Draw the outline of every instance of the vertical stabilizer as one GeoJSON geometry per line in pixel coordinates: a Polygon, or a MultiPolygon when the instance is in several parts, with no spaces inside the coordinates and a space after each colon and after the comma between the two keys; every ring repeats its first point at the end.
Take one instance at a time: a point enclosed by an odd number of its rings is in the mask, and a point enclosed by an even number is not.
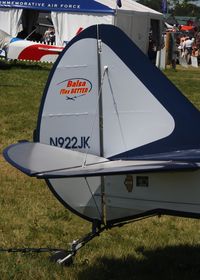
{"type": "Polygon", "coordinates": [[[200,133],[198,129],[200,118],[199,112],[164,75],[160,70],[156,68],[140,50],[119,28],[109,25],[98,25],[87,28],[83,31],[70,42],[54,66],[46,88],[40,112],[37,131],[39,141],[62,147],[88,151],[98,155],[100,151],[100,130],[102,131],[103,147],[103,156],[109,158],[130,158],[139,155],[166,152],[175,150],[199,147],[200,139],[200,133]],[[102,116],[99,116],[98,101],[102,99],[102,116]],[[98,42],[99,38],[101,42],[100,59],[98,61],[98,42]],[[98,81],[102,79],[102,89],[98,81]]]}

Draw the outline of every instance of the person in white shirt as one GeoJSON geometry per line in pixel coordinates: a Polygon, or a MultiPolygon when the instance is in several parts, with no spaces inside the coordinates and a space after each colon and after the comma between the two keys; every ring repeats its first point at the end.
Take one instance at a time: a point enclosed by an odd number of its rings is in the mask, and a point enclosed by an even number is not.
{"type": "Polygon", "coordinates": [[[183,44],[184,52],[187,63],[188,64],[192,63],[191,62],[192,47],[194,42],[194,39],[190,37],[187,37],[183,44]]]}

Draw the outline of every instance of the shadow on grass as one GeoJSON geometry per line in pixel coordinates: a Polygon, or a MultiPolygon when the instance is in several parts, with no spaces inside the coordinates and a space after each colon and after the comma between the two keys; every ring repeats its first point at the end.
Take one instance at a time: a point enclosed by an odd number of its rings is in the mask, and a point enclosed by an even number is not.
{"type": "Polygon", "coordinates": [[[8,70],[12,68],[12,69],[14,68],[18,69],[22,69],[29,70],[27,69],[34,70],[45,70],[49,71],[51,68],[53,64],[47,63],[26,61],[18,61],[12,60],[14,61],[5,62],[7,61],[0,61],[0,70],[8,70]]]}
{"type": "Polygon", "coordinates": [[[133,255],[130,255],[125,258],[116,258],[106,257],[100,258],[96,260],[95,264],[91,265],[86,265],[78,274],[78,279],[91,279],[95,280],[100,279],[118,280],[119,279],[124,280],[131,279],[148,280],[152,279],[156,280],[165,279],[167,280],[172,279],[176,280],[180,279],[195,280],[200,279],[200,247],[180,246],[174,247],[169,247],[149,251],[138,248],[137,253],[139,254],[139,258],[136,259],[133,255]]]}
{"type": "Polygon", "coordinates": [[[5,62],[0,60],[0,70],[7,70],[11,68],[11,65],[5,62]]]}
{"type": "Polygon", "coordinates": [[[52,64],[43,63],[39,62],[25,62],[23,63],[17,62],[13,64],[12,63],[12,67],[28,70],[29,70],[29,69],[34,71],[43,70],[49,71],[51,69],[52,65],[52,64]]]}

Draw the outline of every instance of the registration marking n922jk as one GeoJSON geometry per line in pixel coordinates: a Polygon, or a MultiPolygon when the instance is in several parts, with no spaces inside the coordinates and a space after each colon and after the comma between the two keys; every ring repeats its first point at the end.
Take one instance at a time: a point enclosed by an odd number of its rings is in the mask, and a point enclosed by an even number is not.
{"type": "Polygon", "coordinates": [[[68,149],[90,149],[89,141],[90,137],[91,136],[82,136],[78,137],[75,136],[71,137],[50,137],[50,145],[55,146],[56,146],[68,149]]]}

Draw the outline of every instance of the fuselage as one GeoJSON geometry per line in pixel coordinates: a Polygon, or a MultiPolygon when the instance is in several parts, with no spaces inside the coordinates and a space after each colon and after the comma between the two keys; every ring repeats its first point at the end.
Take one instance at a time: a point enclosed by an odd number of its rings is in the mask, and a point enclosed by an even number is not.
{"type": "MultiPolygon", "coordinates": [[[[152,211],[166,213],[183,216],[191,216],[200,217],[200,170],[195,171],[147,173],[142,174],[107,176],[104,177],[106,219],[109,221],[121,219],[134,218],[134,216],[143,215],[147,212],[152,211]]],[[[95,177],[91,178],[86,178],[60,179],[50,180],[51,188],[65,205],[72,209],[78,214],[89,220],[97,219],[101,221],[102,215],[102,191],[100,177],[95,177]]]]}

